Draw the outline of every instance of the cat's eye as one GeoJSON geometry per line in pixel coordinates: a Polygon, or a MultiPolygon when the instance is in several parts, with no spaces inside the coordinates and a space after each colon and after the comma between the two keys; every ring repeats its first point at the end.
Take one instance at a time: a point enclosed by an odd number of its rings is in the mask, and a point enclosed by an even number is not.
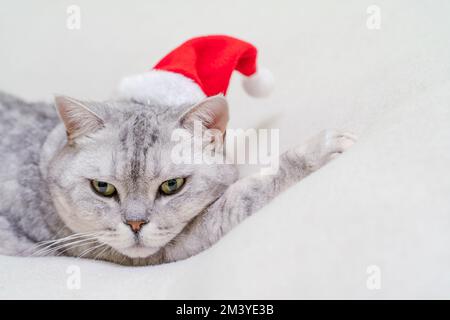
{"type": "Polygon", "coordinates": [[[96,193],[102,196],[107,197],[111,197],[115,195],[116,193],[116,188],[111,184],[106,182],[95,180],[91,180],[91,183],[92,187],[96,193]]]}
{"type": "Polygon", "coordinates": [[[160,188],[160,192],[166,195],[171,195],[179,191],[184,184],[185,183],[185,179],[183,178],[175,178],[166,181],[161,184],[160,188]]]}

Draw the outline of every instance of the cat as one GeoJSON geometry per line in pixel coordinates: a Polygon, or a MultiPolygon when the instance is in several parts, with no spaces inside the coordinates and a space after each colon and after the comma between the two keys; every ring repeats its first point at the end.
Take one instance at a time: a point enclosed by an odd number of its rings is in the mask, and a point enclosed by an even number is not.
{"type": "MultiPolygon", "coordinates": [[[[8,94],[0,93],[0,106],[0,254],[23,256],[52,256],[61,255],[103,260],[124,265],[150,265],[176,261],[190,257],[210,247],[241,221],[264,206],[282,191],[317,170],[350,147],[355,141],[354,134],[332,130],[324,131],[303,145],[288,150],[279,157],[279,170],[273,175],[256,174],[240,178],[235,164],[175,164],[171,159],[171,150],[175,147],[170,135],[177,128],[192,130],[192,123],[199,122],[206,128],[218,130],[224,137],[228,120],[228,101],[222,96],[210,97],[194,105],[149,105],[131,100],[115,100],[103,102],[81,101],[64,96],[57,96],[54,103],[29,103],[8,94]]],[[[203,144],[207,145],[213,142],[201,136],[203,144]]]]}

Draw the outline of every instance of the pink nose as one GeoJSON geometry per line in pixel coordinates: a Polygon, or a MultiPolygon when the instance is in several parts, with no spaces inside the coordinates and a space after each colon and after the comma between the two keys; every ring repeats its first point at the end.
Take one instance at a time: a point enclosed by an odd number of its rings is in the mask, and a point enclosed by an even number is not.
{"type": "Polygon", "coordinates": [[[139,232],[143,225],[145,225],[147,222],[143,220],[135,221],[128,220],[124,222],[130,226],[134,233],[135,231],[135,233],[139,232]]]}

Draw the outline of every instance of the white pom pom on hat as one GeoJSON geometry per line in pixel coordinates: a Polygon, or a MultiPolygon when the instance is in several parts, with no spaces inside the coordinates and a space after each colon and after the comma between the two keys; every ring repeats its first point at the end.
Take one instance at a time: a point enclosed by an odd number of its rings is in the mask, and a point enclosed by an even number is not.
{"type": "Polygon", "coordinates": [[[250,96],[257,97],[267,97],[272,91],[274,87],[274,78],[272,73],[268,69],[264,68],[259,68],[256,73],[248,77],[243,78],[242,84],[245,90],[250,96]]]}
{"type": "Polygon", "coordinates": [[[194,38],[187,41],[169,53],[148,72],[123,79],[119,87],[119,95],[125,98],[152,103],[172,104],[195,103],[207,97],[226,93],[232,73],[234,69],[244,75],[243,86],[246,92],[253,97],[267,97],[274,88],[274,78],[270,71],[264,68],[257,68],[257,48],[249,43],[232,37],[220,35],[214,35],[194,38]]]}

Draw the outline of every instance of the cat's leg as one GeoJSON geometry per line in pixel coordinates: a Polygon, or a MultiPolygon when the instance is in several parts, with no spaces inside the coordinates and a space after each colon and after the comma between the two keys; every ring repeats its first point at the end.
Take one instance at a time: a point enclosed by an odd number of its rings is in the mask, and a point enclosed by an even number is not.
{"type": "Polygon", "coordinates": [[[215,243],[227,232],[247,217],[265,205],[281,192],[323,166],[335,157],[353,145],[356,139],[353,134],[331,130],[326,130],[310,140],[304,145],[289,150],[281,155],[279,161],[279,169],[274,175],[253,175],[239,180],[228,188],[226,192],[202,214],[197,217],[172,243],[165,248],[165,253],[167,261],[173,261],[189,257],[205,249],[215,243]]]}

